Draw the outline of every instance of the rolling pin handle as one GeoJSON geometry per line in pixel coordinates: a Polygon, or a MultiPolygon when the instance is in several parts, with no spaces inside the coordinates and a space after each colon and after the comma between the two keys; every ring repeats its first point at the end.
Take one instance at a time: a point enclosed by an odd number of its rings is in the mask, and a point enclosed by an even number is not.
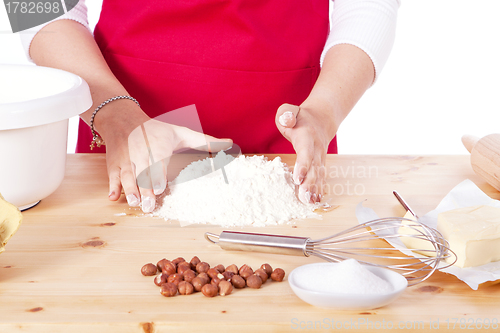
{"type": "Polygon", "coordinates": [[[466,149],[470,152],[471,154],[474,147],[479,140],[479,137],[471,135],[463,135],[461,140],[466,149]]]}
{"type": "Polygon", "coordinates": [[[208,232],[206,232],[204,236],[205,236],[205,237],[208,241],[213,243],[215,244],[219,243],[215,241],[212,239],[214,238],[218,240],[219,240],[219,235],[208,232]]]}

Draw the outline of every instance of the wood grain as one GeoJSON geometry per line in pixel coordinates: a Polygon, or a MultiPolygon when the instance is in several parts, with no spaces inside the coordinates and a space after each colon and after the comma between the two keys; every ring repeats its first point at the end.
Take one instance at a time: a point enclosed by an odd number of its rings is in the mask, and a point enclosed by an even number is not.
{"type": "Polygon", "coordinates": [[[500,191],[500,133],[487,135],[473,143],[471,142],[468,143],[469,147],[472,146],[471,153],[471,164],[474,171],[496,189],[500,191]]]}
{"type": "MultiPolygon", "coordinates": [[[[198,225],[180,228],[178,221],[168,221],[144,215],[137,209],[128,207],[123,197],[116,203],[107,199],[108,187],[104,155],[68,155],[66,178],[60,188],[34,208],[24,212],[24,222],[0,258],[0,332],[123,332],[228,331],[288,331],[312,328],[321,329],[351,323],[352,328],[365,329],[375,325],[423,325],[418,331],[426,331],[439,320],[440,329],[452,328],[455,320],[496,320],[499,326],[500,285],[490,285],[474,291],[453,276],[438,272],[425,282],[407,289],[401,297],[386,307],[368,311],[334,311],[310,306],[296,297],[287,283],[268,282],[259,290],[237,290],[228,297],[207,298],[200,294],[167,298],[161,296],[151,277],[142,277],[140,270],[143,264],[169,258],[197,256],[213,265],[217,263],[258,266],[265,262],[284,269],[288,273],[299,265],[319,261],[314,258],[223,251],[203,238],[205,231],[220,233],[222,229],[214,226],[198,225]]],[[[350,156],[330,155],[327,159],[329,193],[325,198],[338,208],[323,214],[323,220],[298,220],[284,226],[259,228],[243,228],[237,230],[304,236],[315,238],[332,234],[357,223],[354,212],[355,206],[363,200],[381,216],[401,216],[405,213],[391,193],[396,189],[420,215],[434,209],[444,195],[465,178],[470,178],[491,197],[500,200],[500,193],[472,172],[468,156],[350,156]]],[[[290,165],[294,164],[295,155],[285,155],[281,158],[290,165]]]]}

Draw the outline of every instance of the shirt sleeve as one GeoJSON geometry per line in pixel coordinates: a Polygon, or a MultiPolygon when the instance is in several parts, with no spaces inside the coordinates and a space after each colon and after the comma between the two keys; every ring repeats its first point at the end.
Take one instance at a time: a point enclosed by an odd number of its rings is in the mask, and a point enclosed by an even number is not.
{"type": "Polygon", "coordinates": [[[397,12],[400,4],[400,0],[334,0],[331,16],[331,30],[321,57],[321,65],[328,50],[338,44],[351,44],[361,49],[369,56],[373,63],[375,70],[375,80],[378,78],[388,58],[394,42],[397,16],[397,12]]]}
{"type": "Polygon", "coordinates": [[[84,26],[90,31],[91,31],[88,21],[87,12],[87,7],[84,0],[79,0],[79,2],[68,12],[53,20],[29,29],[23,31],[19,33],[20,38],[28,60],[33,61],[30,55],[30,46],[33,39],[38,32],[44,27],[48,24],[55,21],[65,19],[69,19],[78,22],[84,26]]]}

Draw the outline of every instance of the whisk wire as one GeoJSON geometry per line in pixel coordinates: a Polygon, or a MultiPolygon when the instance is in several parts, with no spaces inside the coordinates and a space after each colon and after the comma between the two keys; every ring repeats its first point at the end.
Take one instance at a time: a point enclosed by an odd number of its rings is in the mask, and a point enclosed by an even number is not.
{"type": "Polygon", "coordinates": [[[370,221],[352,227],[330,236],[314,240],[306,237],[298,237],[223,231],[220,236],[208,233],[204,236],[210,241],[219,244],[223,249],[253,251],[295,255],[314,256],[332,262],[338,262],[352,258],[363,264],[391,269],[397,271],[407,278],[410,286],[426,280],[436,271],[451,266],[456,260],[456,256],[440,232],[417,221],[400,217],[390,217],[370,221]],[[404,246],[406,240],[413,240],[417,248],[408,248],[404,246]],[[391,245],[376,246],[376,241],[391,245]],[[218,238],[218,242],[214,242],[213,238],[218,238]],[[358,247],[352,244],[360,244],[358,247]]]}
{"type": "Polygon", "coordinates": [[[414,220],[403,218],[383,218],[364,223],[350,228],[331,236],[309,241],[307,248],[308,254],[330,261],[340,261],[355,257],[358,261],[367,265],[390,268],[399,272],[407,278],[411,285],[424,281],[437,270],[451,266],[452,262],[442,266],[441,262],[456,256],[450,248],[448,243],[438,231],[414,220]],[[376,241],[374,240],[395,241],[405,237],[413,239],[427,245],[416,249],[408,249],[405,253],[394,247],[350,247],[351,243],[376,241]],[[390,264],[373,262],[374,259],[380,259],[393,262],[390,264]],[[405,233],[401,233],[402,226],[406,229],[405,233]],[[360,231],[360,227],[365,229],[360,231]]]}

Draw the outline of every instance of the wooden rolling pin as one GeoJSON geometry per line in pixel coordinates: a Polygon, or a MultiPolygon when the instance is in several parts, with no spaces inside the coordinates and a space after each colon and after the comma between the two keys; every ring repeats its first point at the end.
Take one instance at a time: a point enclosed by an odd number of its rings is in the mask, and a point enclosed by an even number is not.
{"type": "Polygon", "coordinates": [[[465,135],[462,137],[462,141],[467,150],[471,153],[471,164],[474,171],[496,189],[500,191],[500,134],[491,134],[481,138],[469,135],[465,135]]]}

